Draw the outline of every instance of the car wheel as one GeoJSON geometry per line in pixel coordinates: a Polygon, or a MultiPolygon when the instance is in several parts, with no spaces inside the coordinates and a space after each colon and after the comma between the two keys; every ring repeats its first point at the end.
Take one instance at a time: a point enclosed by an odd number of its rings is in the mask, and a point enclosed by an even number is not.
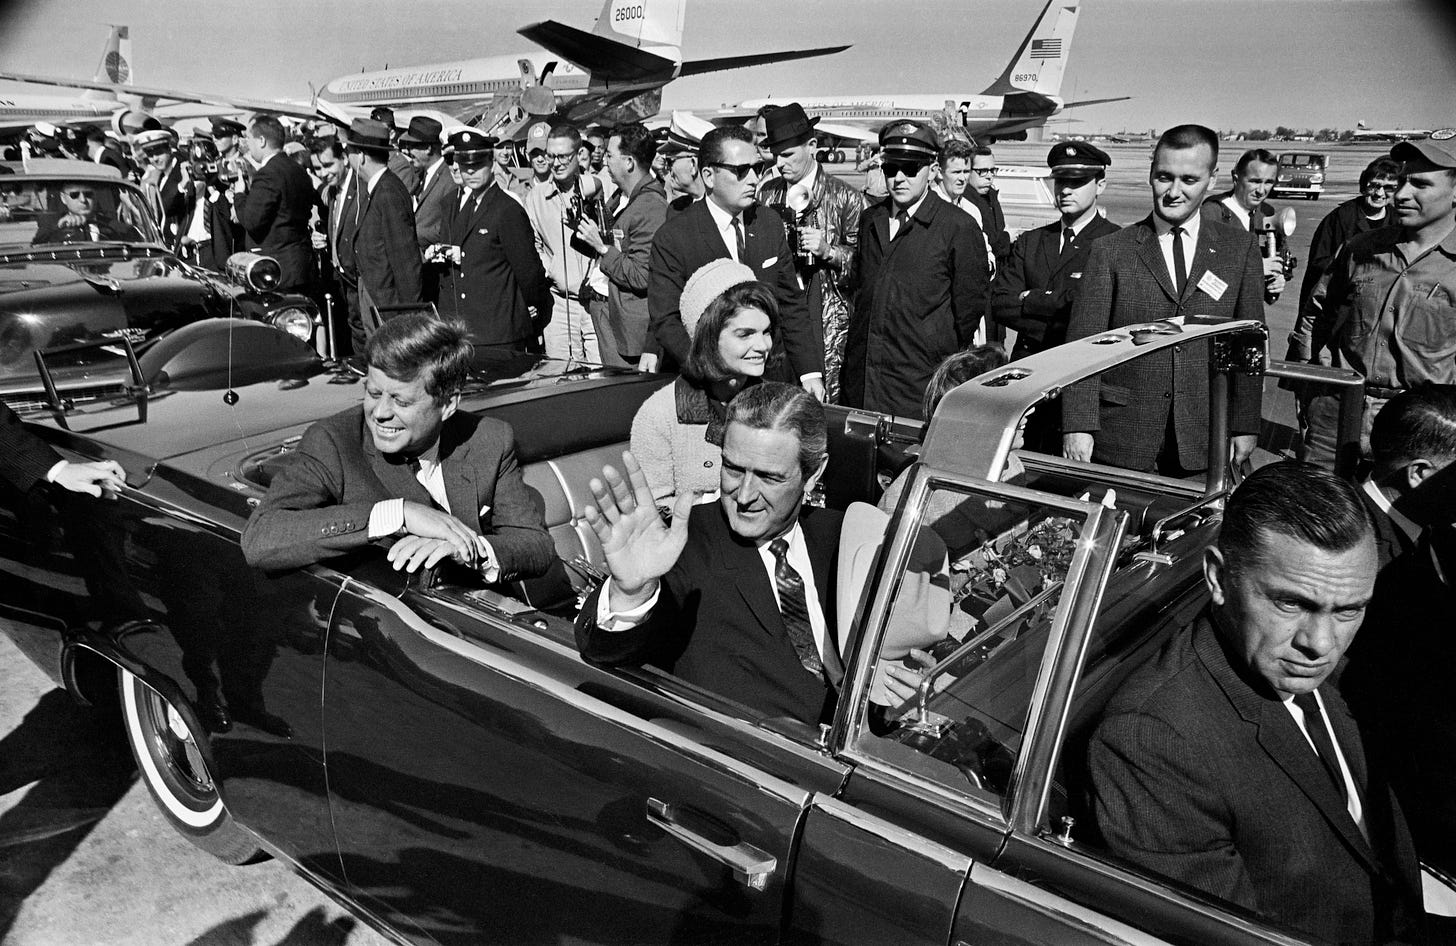
{"type": "Polygon", "coordinates": [[[129,671],[118,668],[126,733],[142,779],[160,810],[175,829],[195,845],[228,864],[240,865],[259,859],[263,853],[255,838],[234,822],[221,799],[203,753],[198,733],[173,705],[129,671]]]}

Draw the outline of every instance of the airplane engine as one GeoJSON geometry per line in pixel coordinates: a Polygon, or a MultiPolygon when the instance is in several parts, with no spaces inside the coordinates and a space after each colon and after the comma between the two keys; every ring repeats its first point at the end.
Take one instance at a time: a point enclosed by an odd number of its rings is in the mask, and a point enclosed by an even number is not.
{"type": "Polygon", "coordinates": [[[143,130],[145,123],[154,116],[143,110],[127,108],[117,111],[112,115],[111,122],[112,130],[120,137],[125,139],[143,130]]]}

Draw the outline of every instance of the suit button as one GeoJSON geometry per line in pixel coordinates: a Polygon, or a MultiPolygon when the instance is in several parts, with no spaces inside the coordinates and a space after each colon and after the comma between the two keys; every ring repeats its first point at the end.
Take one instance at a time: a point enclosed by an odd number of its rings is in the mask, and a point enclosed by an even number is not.
{"type": "Polygon", "coordinates": [[[1182,350],[1182,346],[1175,346],[1174,348],[1174,352],[1177,353],[1181,353],[1183,349],[1182,350]]]}
{"type": "Polygon", "coordinates": [[[463,301],[466,297],[466,294],[461,292],[460,297],[463,301]]]}
{"type": "Polygon", "coordinates": [[[1169,392],[1164,392],[1162,396],[1166,399],[1170,399],[1171,397],[1171,393],[1169,392]]]}
{"type": "Polygon", "coordinates": [[[703,464],[705,468],[712,468],[714,464],[712,460],[706,460],[703,464]]]}
{"type": "Polygon", "coordinates": [[[329,533],[327,527],[320,527],[320,534],[325,536],[329,533]]]}

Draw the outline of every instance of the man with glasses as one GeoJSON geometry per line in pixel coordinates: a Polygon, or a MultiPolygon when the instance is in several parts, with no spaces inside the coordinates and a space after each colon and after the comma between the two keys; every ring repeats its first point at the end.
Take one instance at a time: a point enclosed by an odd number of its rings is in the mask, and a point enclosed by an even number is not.
{"type": "Polygon", "coordinates": [[[1310,350],[1310,330],[1318,313],[1311,304],[1313,293],[1321,277],[1327,273],[1340,247],[1355,235],[1382,227],[1395,225],[1396,218],[1392,205],[1400,174],[1400,164],[1386,155],[1371,161],[1359,177],[1359,195],[1340,204],[1320,222],[1312,239],[1300,292],[1299,317],[1289,339],[1288,360],[1307,361],[1320,356],[1320,352],[1310,350]]]}
{"type": "Polygon", "coordinates": [[[879,138],[889,198],[866,209],[860,219],[854,270],[859,284],[847,339],[841,389],[841,404],[894,415],[922,419],[924,392],[937,367],[947,357],[971,345],[987,311],[990,281],[982,236],[972,216],[958,211],[929,189],[931,170],[942,145],[933,127],[917,121],[895,121],[882,128],[879,138]]]}
{"type": "Polygon", "coordinates": [[[999,193],[995,186],[996,177],[999,172],[993,152],[989,147],[979,146],[974,149],[971,161],[971,171],[968,185],[964,196],[974,209],[972,214],[983,233],[995,261],[992,275],[1004,264],[1010,252],[1010,239],[1006,229],[1003,211],[999,202],[999,193]]]}
{"type": "MultiPolygon", "coordinates": [[[[1401,142],[1393,147],[1391,157],[1402,164],[1400,183],[1394,197],[1397,226],[1379,228],[1354,236],[1341,248],[1325,280],[1313,293],[1312,303],[1319,311],[1311,331],[1313,351],[1328,345],[1338,362],[1365,378],[1365,409],[1361,452],[1368,455],[1370,425],[1382,406],[1399,393],[1425,383],[1456,384],[1456,190],[1456,129],[1439,129],[1419,142],[1401,142]]],[[[1324,464],[1333,463],[1338,416],[1337,398],[1322,394],[1310,402],[1305,447],[1308,460],[1324,464]]]]}
{"type": "Polygon", "coordinates": [[[440,317],[465,322],[473,344],[516,350],[541,351],[540,335],[552,316],[554,299],[534,245],[531,223],[521,204],[493,183],[493,153],[497,140],[473,128],[460,128],[450,135],[446,145],[461,176],[460,200],[451,207],[447,225],[448,242],[428,248],[426,256],[447,263],[438,305],[440,317]]]}
{"type": "MultiPolygon", "coordinates": [[[[90,182],[69,182],[60,186],[59,199],[64,212],[50,225],[40,227],[32,241],[33,245],[82,242],[94,242],[124,238],[116,221],[99,212],[94,184],[90,182]]],[[[128,228],[132,237],[137,232],[128,228]]]]}
{"type": "Polygon", "coordinates": [[[592,174],[582,172],[581,153],[582,136],[577,128],[566,123],[551,128],[546,141],[546,155],[551,171],[551,180],[532,188],[525,198],[526,209],[534,232],[534,243],[553,294],[553,319],[546,327],[544,342],[547,357],[601,364],[598,329],[591,310],[599,295],[589,282],[595,267],[590,247],[577,237],[575,231],[582,218],[602,226],[601,184],[592,174]]]}
{"type": "Polygon", "coordinates": [[[680,296],[689,276],[714,259],[731,258],[751,268],[761,282],[772,287],[779,307],[776,325],[776,351],[767,376],[772,380],[792,380],[823,401],[824,341],[820,316],[810,310],[796,272],[782,219],[773,209],[757,205],[757,154],[750,131],[742,126],[723,126],[708,132],[703,138],[698,157],[706,196],[674,216],[669,216],[654,238],[650,266],[649,288],[650,340],[662,353],[661,369],[675,371],[686,362],[691,341],[680,319],[680,296]],[[784,348],[784,359],[776,357],[779,344],[784,348]]]}

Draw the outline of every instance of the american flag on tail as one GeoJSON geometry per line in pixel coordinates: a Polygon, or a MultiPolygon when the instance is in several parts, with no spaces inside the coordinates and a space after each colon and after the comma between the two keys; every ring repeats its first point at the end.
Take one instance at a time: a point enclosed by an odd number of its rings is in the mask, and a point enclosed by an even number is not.
{"type": "Polygon", "coordinates": [[[1031,44],[1030,55],[1031,59],[1053,59],[1061,57],[1062,47],[1062,41],[1059,37],[1051,39],[1034,39],[1031,44]]]}

